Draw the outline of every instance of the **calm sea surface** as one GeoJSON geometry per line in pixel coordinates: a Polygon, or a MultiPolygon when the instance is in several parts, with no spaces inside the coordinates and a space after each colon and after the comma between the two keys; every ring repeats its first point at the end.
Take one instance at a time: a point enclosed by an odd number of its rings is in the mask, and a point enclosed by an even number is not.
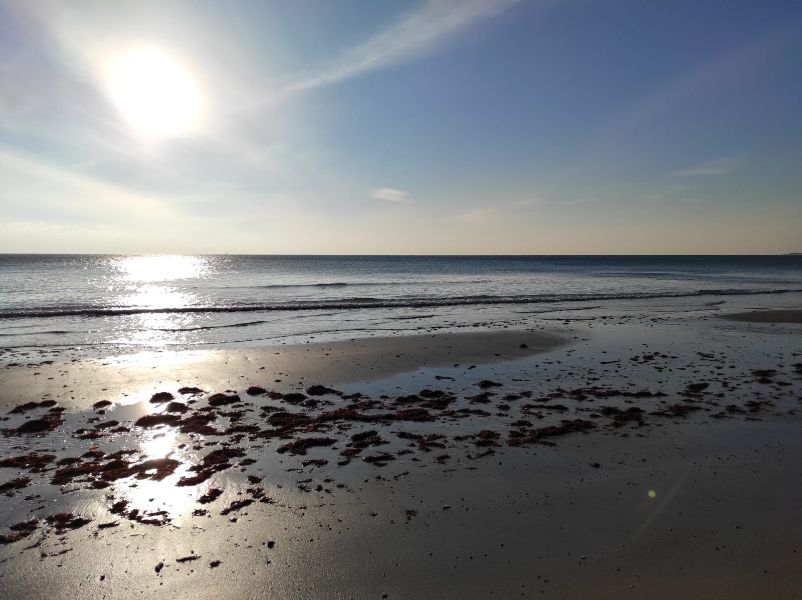
{"type": "Polygon", "coordinates": [[[802,256],[758,257],[391,257],[0,255],[0,349],[49,348],[91,348],[109,353],[147,348],[178,348],[256,345],[299,338],[328,339],[402,330],[412,331],[473,325],[524,314],[538,314],[591,306],[620,306],[623,302],[657,300],[701,305],[765,293],[778,297],[802,292],[802,256]]]}

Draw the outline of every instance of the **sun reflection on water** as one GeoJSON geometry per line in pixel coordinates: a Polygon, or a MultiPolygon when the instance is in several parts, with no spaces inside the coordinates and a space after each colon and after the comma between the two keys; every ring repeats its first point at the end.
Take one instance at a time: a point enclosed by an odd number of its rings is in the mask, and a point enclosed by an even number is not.
{"type": "MultiPolygon", "coordinates": [[[[194,487],[180,487],[176,485],[179,478],[187,474],[190,464],[182,460],[178,468],[171,474],[162,480],[142,479],[121,481],[118,488],[121,497],[128,501],[128,510],[136,510],[146,519],[155,515],[166,517],[171,525],[179,525],[194,504],[197,491],[194,487]]],[[[141,461],[171,458],[180,460],[181,456],[176,456],[180,445],[178,433],[175,429],[165,428],[159,431],[145,433],[140,441],[141,461]]]]}
{"type": "Polygon", "coordinates": [[[170,308],[178,308],[189,306],[194,299],[194,296],[186,292],[180,291],[173,287],[162,285],[147,284],[137,288],[124,296],[122,299],[124,304],[134,307],[153,308],[157,309],[170,308]]]}
{"type": "Polygon", "coordinates": [[[116,269],[126,281],[142,283],[202,277],[209,271],[209,263],[205,258],[196,256],[168,255],[159,255],[157,256],[133,256],[116,258],[116,269]]]}
{"type": "Polygon", "coordinates": [[[166,431],[150,434],[142,440],[141,449],[147,459],[167,458],[175,449],[177,432],[171,429],[166,431]]]}
{"type": "Polygon", "coordinates": [[[178,472],[162,481],[144,480],[139,480],[132,484],[127,484],[120,490],[122,496],[128,501],[130,510],[137,510],[146,517],[163,510],[171,525],[180,525],[183,518],[187,516],[195,502],[196,489],[189,487],[179,487],[174,484],[185,471],[178,472]]]}
{"type": "MultiPolygon", "coordinates": [[[[114,307],[142,309],[119,317],[120,333],[118,340],[122,344],[148,347],[152,350],[116,358],[121,367],[131,366],[142,367],[170,364],[183,364],[199,360],[197,356],[158,351],[165,346],[189,341],[197,317],[180,309],[201,304],[192,280],[207,277],[211,273],[210,259],[194,256],[132,256],[111,258],[109,287],[115,292],[114,307]]],[[[160,481],[148,477],[159,473],[155,467],[141,479],[131,478],[119,481],[116,497],[127,502],[128,516],[135,510],[139,518],[158,521],[166,519],[173,526],[179,525],[191,512],[199,490],[196,486],[177,486],[178,480],[189,473],[193,461],[187,455],[181,434],[171,427],[161,427],[156,430],[143,432],[138,444],[141,454],[138,458],[138,463],[171,459],[180,463],[173,472],[160,481]]],[[[158,412],[160,408],[145,402],[145,412],[158,412]]]]}
{"type": "Polygon", "coordinates": [[[127,325],[121,330],[125,332],[119,343],[159,347],[174,343],[186,342],[187,332],[191,332],[197,316],[181,311],[185,308],[199,305],[201,301],[195,291],[191,280],[208,276],[211,271],[209,258],[196,256],[161,255],[157,256],[138,256],[116,257],[111,259],[111,288],[117,293],[113,304],[117,307],[143,310],[127,317],[127,325]]]}

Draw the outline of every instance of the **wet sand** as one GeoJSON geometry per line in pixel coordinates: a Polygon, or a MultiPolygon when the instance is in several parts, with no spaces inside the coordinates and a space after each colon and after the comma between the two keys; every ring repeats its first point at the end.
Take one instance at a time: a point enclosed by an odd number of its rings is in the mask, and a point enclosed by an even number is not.
{"type": "Polygon", "coordinates": [[[725,315],[721,317],[730,320],[757,323],[782,324],[782,323],[791,324],[802,324],[802,310],[757,310],[745,312],[725,315]]]}
{"type": "Polygon", "coordinates": [[[71,409],[86,409],[102,399],[124,404],[136,402],[169,385],[195,386],[205,390],[241,389],[253,383],[265,384],[266,373],[270,374],[269,383],[283,387],[324,382],[328,384],[369,381],[426,367],[451,367],[455,365],[489,364],[526,357],[570,342],[570,331],[556,332],[549,330],[519,331],[499,330],[370,338],[324,344],[302,344],[240,350],[189,351],[173,352],[168,350],[131,354],[101,359],[89,359],[62,362],[16,359],[8,366],[0,367],[0,407],[57,397],[61,405],[71,409]]]}
{"type": "Polygon", "coordinates": [[[802,365],[797,326],[780,324],[769,331],[709,316],[698,318],[572,323],[553,334],[502,332],[463,337],[378,341],[276,349],[279,362],[268,361],[269,351],[222,353],[193,363],[189,356],[146,358],[10,368],[3,370],[3,393],[44,373],[47,403],[4,416],[0,455],[13,465],[0,469],[0,483],[30,479],[1,497],[0,593],[3,597],[308,598],[694,598],[801,597],[802,526],[797,517],[800,496],[802,365]],[[37,465],[31,453],[53,455],[37,465]],[[36,420],[47,430],[28,434],[36,420]]]}

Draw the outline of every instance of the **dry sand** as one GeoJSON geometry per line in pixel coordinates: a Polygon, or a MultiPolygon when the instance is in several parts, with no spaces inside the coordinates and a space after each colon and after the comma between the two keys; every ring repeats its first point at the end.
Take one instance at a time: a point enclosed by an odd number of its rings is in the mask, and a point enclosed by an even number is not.
{"type": "MultiPolygon", "coordinates": [[[[802,358],[796,325],[780,325],[767,332],[742,323],[703,318],[576,325],[559,339],[537,332],[484,334],[477,336],[361,342],[342,346],[281,348],[274,363],[267,353],[221,353],[198,363],[164,354],[153,363],[118,362],[9,368],[3,372],[3,394],[43,373],[53,399],[69,408],[61,424],[41,436],[11,434],[0,438],[3,457],[50,451],[60,458],[81,456],[78,465],[103,464],[96,450],[135,449],[120,461],[133,476],[104,483],[99,466],[58,485],[53,462],[43,474],[23,468],[0,468],[0,482],[27,476],[32,481],[0,502],[1,526],[40,518],[29,537],[0,547],[0,597],[165,598],[650,598],[799,598],[802,594],[802,526],[798,518],[802,461],[799,407],[802,400],[802,358]],[[147,401],[153,391],[169,392],[188,406],[171,424],[152,427],[132,424],[142,415],[164,414],[165,403],[147,401]],[[193,486],[175,485],[219,450],[232,455],[210,478],[193,486]],[[214,413],[216,429],[229,428],[225,434],[175,433],[190,417],[214,413]],[[162,480],[141,461],[166,457],[179,465],[162,480]],[[103,385],[111,406],[81,411],[103,385]],[[241,397],[221,405],[209,394],[230,389],[241,397]],[[204,394],[178,394],[178,387],[203,381],[204,394]],[[58,533],[60,510],[80,519],[58,533]],[[114,433],[103,424],[113,419],[131,431],[114,433]],[[340,388],[311,395],[312,383],[340,388]],[[255,383],[281,395],[244,390],[255,383]],[[203,503],[213,487],[222,490],[219,498],[203,503]],[[285,427],[282,414],[303,416],[285,427]],[[65,369],[62,381],[45,369],[65,369]],[[297,443],[312,438],[322,445],[308,447],[297,443]],[[76,397],[65,400],[58,388],[76,397]]],[[[11,430],[47,415],[51,407],[10,415],[0,428],[11,430]]]]}

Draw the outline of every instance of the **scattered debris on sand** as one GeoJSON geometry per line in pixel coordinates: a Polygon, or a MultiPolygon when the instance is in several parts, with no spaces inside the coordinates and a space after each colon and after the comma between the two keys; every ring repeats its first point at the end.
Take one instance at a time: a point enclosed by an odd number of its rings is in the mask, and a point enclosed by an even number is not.
{"type": "MultiPolygon", "coordinates": [[[[234,522],[245,507],[274,503],[266,491],[270,479],[249,469],[267,449],[290,458],[292,470],[322,470],[323,482],[301,479],[296,486],[305,493],[331,493],[333,469],[345,467],[355,460],[378,469],[425,461],[447,472],[456,468],[480,469],[482,458],[532,445],[554,446],[562,437],[603,431],[625,436],[637,431],[638,436],[693,416],[754,420],[774,410],[785,380],[800,381],[802,363],[794,363],[789,369],[746,369],[737,381],[735,376],[701,377],[690,367],[689,378],[665,390],[629,385],[617,387],[596,384],[597,376],[578,386],[552,384],[546,390],[517,389],[486,378],[470,385],[479,393],[461,392],[435,385],[405,395],[372,397],[359,392],[349,394],[321,384],[307,385],[300,391],[277,391],[253,384],[241,395],[232,389],[210,394],[195,386],[159,391],[142,403],[151,413],[126,419],[109,399],[96,402],[89,413],[65,421],[64,412],[53,399],[24,403],[12,409],[4,419],[10,425],[2,430],[7,437],[34,436],[36,450],[0,459],[0,468],[12,471],[0,485],[0,493],[12,497],[26,488],[49,483],[66,495],[77,490],[108,490],[105,503],[111,515],[142,525],[163,526],[172,524],[168,511],[136,507],[117,482],[136,487],[140,481],[161,482],[180,488],[199,486],[222,473],[241,482],[232,486],[217,480],[203,492],[187,490],[198,504],[189,511],[194,517],[227,516],[234,522]],[[168,434],[181,436],[181,442],[158,457],[117,442],[147,435],[157,440],[168,434]],[[56,437],[70,436],[90,448],[74,456],[59,454],[47,435],[57,429],[56,437]],[[731,392],[741,386],[752,386],[752,394],[735,397],[731,392]],[[230,496],[226,505],[211,512],[211,506],[226,493],[230,496]]],[[[86,526],[92,520],[69,512],[59,512],[40,520],[31,518],[11,526],[0,538],[3,545],[30,537],[38,528],[60,534],[86,526]]],[[[660,369],[674,358],[658,352],[631,356],[630,363],[660,369]]],[[[120,526],[120,520],[107,520],[96,525],[96,532],[120,526]]],[[[201,559],[194,553],[175,560],[179,564],[201,559]]],[[[601,363],[611,370],[620,369],[621,360],[601,363]]],[[[418,515],[417,509],[403,512],[407,523],[418,515]]],[[[720,361],[719,357],[705,354],[700,360],[720,361]]],[[[455,381],[439,375],[434,381],[455,381]]],[[[598,461],[587,465],[599,469],[598,461]]]]}

